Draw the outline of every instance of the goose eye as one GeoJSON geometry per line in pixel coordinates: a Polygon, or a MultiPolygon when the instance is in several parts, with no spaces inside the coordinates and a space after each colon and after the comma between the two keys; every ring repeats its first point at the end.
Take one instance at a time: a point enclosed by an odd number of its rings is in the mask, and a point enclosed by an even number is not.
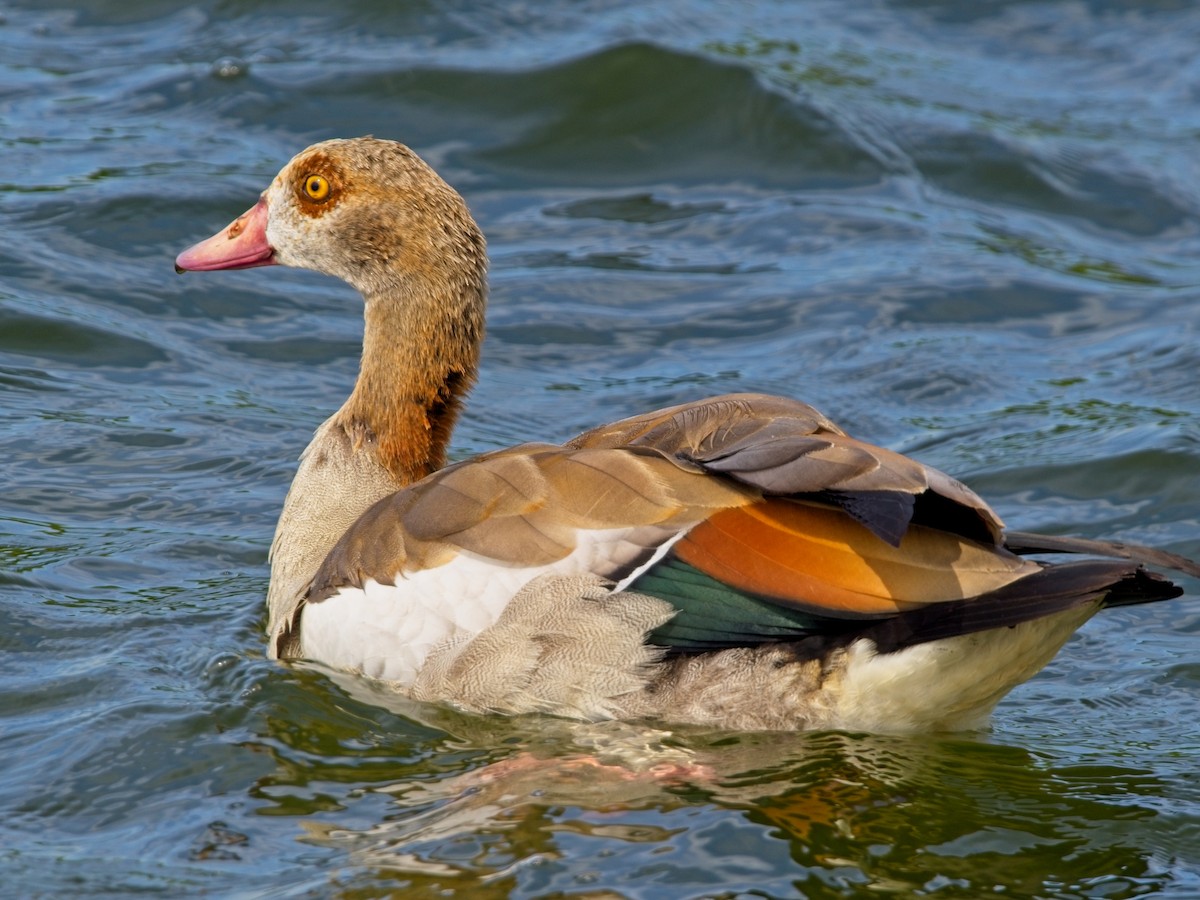
{"type": "Polygon", "coordinates": [[[303,186],[303,192],[310,199],[316,201],[323,201],[329,196],[330,190],[330,184],[326,178],[317,174],[310,174],[304,177],[303,186]]]}

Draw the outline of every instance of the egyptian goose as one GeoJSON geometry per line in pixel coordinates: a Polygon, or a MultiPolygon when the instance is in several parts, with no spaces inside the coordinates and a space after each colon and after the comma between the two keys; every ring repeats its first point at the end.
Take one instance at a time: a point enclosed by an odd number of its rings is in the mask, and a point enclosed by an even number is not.
{"type": "Polygon", "coordinates": [[[710,398],[600,426],[562,445],[526,444],[444,468],[446,447],[465,394],[475,380],[485,322],[486,242],[461,197],[410,149],[392,141],[361,138],[320,142],[295,155],[245,215],[177,257],[177,272],[283,265],[314,269],[350,282],[366,300],[362,368],[348,401],[314,433],[285,502],[271,549],[268,638],[272,657],[305,658],[389,682],[401,691],[478,710],[658,719],[740,729],[844,728],[889,731],[978,726],[1002,696],[1043,667],[1079,626],[1100,608],[1173,598],[1182,590],[1141,565],[1147,562],[1200,575],[1197,564],[1157,550],[1009,532],[985,502],[961,483],[919,462],[851,438],[819,412],[797,401],[749,393],[710,398]],[[1045,564],[1023,554],[1061,551],[1117,558],[1045,564]]]}

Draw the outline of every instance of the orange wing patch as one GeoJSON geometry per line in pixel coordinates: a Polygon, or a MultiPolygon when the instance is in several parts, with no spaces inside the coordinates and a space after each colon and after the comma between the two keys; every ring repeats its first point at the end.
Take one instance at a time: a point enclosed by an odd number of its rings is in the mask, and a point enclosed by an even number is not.
{"type": "Polygon", "coordinates": [[[695,527],[672,548],[679,559],[739,590],[806,607],[816,607],[848,617],[885,615],[930,603],[973,596],[997,588],[1037,569],[1037,565],[1004,551],[925,526],[911,526],[898,548],[891,546],[839,509],[779,497],[746,506],[720,511],[695,527]]]}

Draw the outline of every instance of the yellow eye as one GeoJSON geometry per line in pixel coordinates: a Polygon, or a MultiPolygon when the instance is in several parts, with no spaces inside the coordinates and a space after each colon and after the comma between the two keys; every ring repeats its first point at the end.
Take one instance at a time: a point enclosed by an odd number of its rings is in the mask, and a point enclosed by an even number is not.
{"type": "Polygon", "coordinates": [[[329,196],[330,190],[330,184],[326,178],[317,174],[310,174],[304,177],[303,186],[303,192],[310,199],[316,201],[323,201],[329,196]]]}

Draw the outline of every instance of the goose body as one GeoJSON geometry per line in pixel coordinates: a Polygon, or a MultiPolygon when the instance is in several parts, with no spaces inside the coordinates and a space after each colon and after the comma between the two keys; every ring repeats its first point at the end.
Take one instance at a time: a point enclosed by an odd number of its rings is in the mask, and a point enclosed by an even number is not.
{"type": "Polygon", "coordinates": [[[973,727],[1015,685],[1035,674],[1086,619],[1102,607],[1174,598],[1182,591],[1143,563],[1200,574],[1197,564],[1157,550],[1009,532],[985,502],[956,479],[899,454],[856,440],[805,403],[753,393],[715,397],[603,425],[562,445],[526,444],[446,467],[445,449],[464,396],[476,377],[486,298],[486,243],[461,198],[406,146],[390,141],[362,138],[318,143],[292,158],[247,214],[177,257],[178,271],[290,264],[341,277],[363,293],[366,323],[361,371],[349,400],[319,428],[302,457],[273,541],[268,636],[272,656],[310,659],[389,682],[411,695],[484,711],[653,718],[739,728],[860,728],[874,730],[973,727]],[[1111,557],[1047,564],[1026,553],[1081,553],[1111,557]]]}

